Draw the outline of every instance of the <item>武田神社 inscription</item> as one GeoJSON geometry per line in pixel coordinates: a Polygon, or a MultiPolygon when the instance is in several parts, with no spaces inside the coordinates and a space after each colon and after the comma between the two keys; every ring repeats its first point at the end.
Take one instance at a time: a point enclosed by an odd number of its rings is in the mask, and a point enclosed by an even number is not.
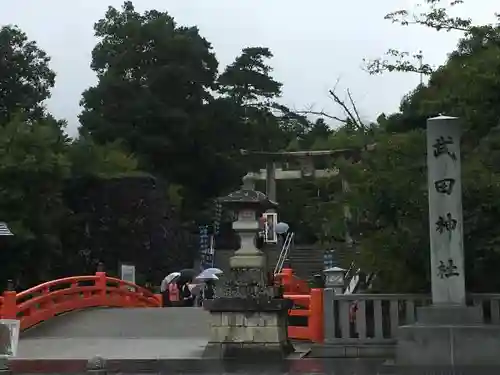
{"type": "Polygon", "coordinates": [[[451,178],[443,178],[445,179],[438,180],[434,182],[435,188],[437,192],[442,194],[451,195],[453,191],[454,183],[455,185],[455,180],[451,178]]]}
{"type": "Polygon", "coordinates": [[[446,265],[442,260],[440,262],[439,260],[438,271],[438,276],[440,279],[449,278],[455,276],[459,276],[458,269],[451,258],[449,259],[448,260],[446,265]]]}
{"type": "Polygon", "coordinates": [[[456,229],[457,225],[457,220],[452,217],[451,213],[447,213],[445,217],[439,215],[439,219],[436,223],[436,231],[440,233],[441,234],[445,232],[446,231],[450,232],[456,229]]]}
{"type": "Polygon", "coordinates": [[[434,151],[433,153],[436,158],[442,155],[447,154],[451,159],[455,161],[456,160],[456,156],[455,152],[451,151],[450,151],[448,146],[453,145],[453,139],[450,135],[446,138],[442,136],[441,136],[439,137],[438,137],[433,145],[434,151]]]}

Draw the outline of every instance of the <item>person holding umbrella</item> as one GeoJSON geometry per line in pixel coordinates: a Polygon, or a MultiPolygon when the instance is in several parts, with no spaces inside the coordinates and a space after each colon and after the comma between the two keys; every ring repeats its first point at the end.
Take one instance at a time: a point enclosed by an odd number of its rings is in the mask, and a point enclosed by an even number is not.
{"type": "Polygon", "coordinates": [[[192,282],[196,274],[196,272],[192,269],[184,269],[179,271],[180,275],[177,280],[177,285],[179,289],[180,299],[184,307],[194,307],[194,297],[190,289],[188,284],[192,282]]]}
{"type": "Polygon", "coordinates": [[[172,307],[172,301],[178,301],[178,291],[175,284],[173,284],[179,277],[181,274],[178,272],[173,272],[168,275],[162,280],[160,288],[160,292],[162,293],[163,307],[172,307]]]}
{"type": "Polygon", "coordinates": [[[192,294],[187,282],[183,283],[178,282],[177,285],[179,289],[180,298],[183,307],[193,307],[194,305],[194,297],[192,294]]]}
{"type": "MultiPolygon", "coordinates": [[[[214,279],[209,279],[205,281],[205,286],[203,290],[203,300],[214,299],[215,297],[215,283],[214,279]]],[[[214,275],[214,277],[218,277],[216,276],[214,275]]]]}
{"type": "Polygon", "coordinates": [[[215,268],[211,268],[204,271],[194,279],[198,282],[204,283],[204,285],[201,297],[200,305],[202,304],[202,300],[211,299],[215,299],[215,281],[219,279],[218,275],[222,274],[221,270],[215,268]]]}

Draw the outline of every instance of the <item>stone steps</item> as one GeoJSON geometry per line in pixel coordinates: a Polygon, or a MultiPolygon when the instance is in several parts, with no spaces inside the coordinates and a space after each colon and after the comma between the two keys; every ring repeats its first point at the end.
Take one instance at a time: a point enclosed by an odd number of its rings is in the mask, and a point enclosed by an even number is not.
{"type": "Polygon", "coordinates": [[[324,250],[322,249],[311,246],[295,246],[291,250],[288,258],[290,262],[291,267],[299,278],[306,280],[310,279],[315,274],[321,273],[324,268],[324,250]]]}

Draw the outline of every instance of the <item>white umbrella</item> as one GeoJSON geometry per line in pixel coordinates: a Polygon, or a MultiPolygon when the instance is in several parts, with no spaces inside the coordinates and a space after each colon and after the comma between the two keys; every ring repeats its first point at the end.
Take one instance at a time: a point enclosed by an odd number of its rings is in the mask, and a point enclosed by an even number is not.
{"type": "Polygon", "coordinates": [[[222,271],[218,269],[216,268],[210,268],[201,272],[195,279],[207,279],[205,278],[211,279],[212,276],[214,276],[222,274],[222,272],[222,271]],[[221,271],[221,272],[217,272],[217,270],[220,271],[221,271]]]}
{"type": "Polygon", "coordinates": [[[206,274],[202,273],[195,278],[198,281],[217,280],[219,280],[219,278],[217,275],[213,274],[206,274]]]}
{"type": "Polygon", "coordinates": [[[221,269],[217,268],[209,268],[205,270],[201,273],[208,273],[216,275],[219,275],[224,273],[221,269]]]}
{"type": "Polygon", "coordinates": [[[171,283],[181,275],[179,272],[173,272],[165,277],[162,282],[160,288],[161,292],[165,292],[168,287],[168,283],[169,285],[171,283]]]}

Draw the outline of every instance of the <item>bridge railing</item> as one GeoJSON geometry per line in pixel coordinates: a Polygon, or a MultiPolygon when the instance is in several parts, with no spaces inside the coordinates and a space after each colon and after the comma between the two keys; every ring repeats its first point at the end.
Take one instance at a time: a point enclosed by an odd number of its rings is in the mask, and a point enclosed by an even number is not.
{"type": "MultiPolygon", "coordinates": [[[[350,346],[358,344],[363,345],[372,344],[388,345],[395,343],[398,327],[415,323],[418,319],[417,308],[431,304],[431,296],[424,294],[363,294],[335,295],[333,289],[326,288],[324,292],[324,335],[325,343],[350,346]]],[[[500,324],[500,294],[468,294],[468,304],[480,307],[484,324],[500,324]]]]}
{"type": "Polygon", "coordinates": [[[324,314],[325,342],[332,344],[387,344],[395,342],[396,332],[400,325],[415,323],[416,307],[430,304],[431,300],[429,295],[391,294],[357,294],[335,295],[333,289],[326,288],[324,292],[324,314]]]}
{"type": "Polygon", "coordinates": [[[59,314],[74,310],[92,307],[160,307],[161,303],[160,299],[148,290],[137,285],[117,278],[109,277],[103,272],[98,272],[94,275],[68,277],[44,283],[19,293],[12,291],[5,291],[0,299],[0,317],[6,319],[19,319],[21,323],[21,330],[26,329],[59,314]]]}
{"type": "Polygon", "coordinates": [[[323,326],[323,289],[317,288],[310,289],[310,294],[284,294],[284,298],[291,299],[294,303],[294,308],[289,311],[289,319],[288,334],[291,339],[309,340],[318,343],[323,342],[324,329],[323,326]],[[300,317],[304,318],[305,324],[298,325],[293,323],[295,317],[300,317]]]}
{"type": "Polygon", "coordinates": [[[295,276],[292,269],[287,267],[282,269],[282,271],[274,276],[276,283],[280,284],[283,288],[284,298],[289,299],[293,301],[293,307],[289,312],[289,317],[288,334],[291,339],[309,340],[313,342],[322,342],[324,333],[323,322],[323,288],[310,288],[307,282],[295,276]]]}
{"type": "Polygon", "coordinates": [[[310,294],[310,288],[306,281],[299,278],[294,275],[293,269],[289,268],[283,268],[282,271],[274,276],[276,281],[280,283],[284,289],[284,293],[293,294],[310,294]]]}

